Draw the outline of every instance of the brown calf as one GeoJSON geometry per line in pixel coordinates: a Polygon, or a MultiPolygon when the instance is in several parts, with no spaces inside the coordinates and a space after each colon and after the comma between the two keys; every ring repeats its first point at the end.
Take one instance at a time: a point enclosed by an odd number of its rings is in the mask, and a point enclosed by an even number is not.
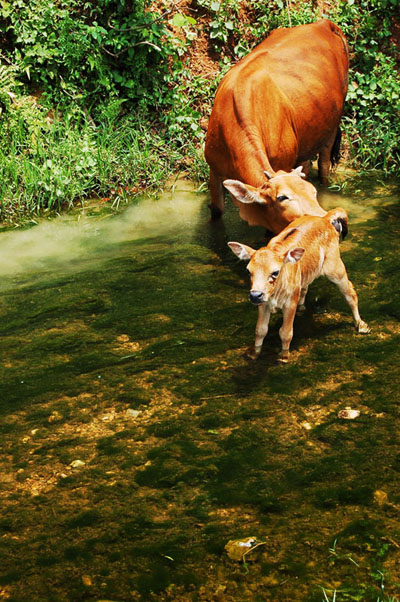
{"type": "Polygon", "coordinates": [[[293,322],[297,310],[305,310],[304,302],[308,287],[318,276],[323,275],[336,284],[351,308],[358,333],[367,335],[371,330],[360,316],[358,308],[358,298],[352,283],[348,279],[345,266],[340,256],[339,245],[339,237],[343,224],[346,232],[347,216],[344,210],[339,208],[329,211],[324,217],[304,216],[295,220],[278,235],[272,239],[266,247],[256,250],[238,242],[228,242],[229,247],[241,259],[250,261],[247,267],[251,277],[250,301],[258,306],[258,317],[254,350],[251,355],[254,360],[259,356],[264,339],[268,331],[270,315],[280,308],[283,313],[283,323],[279,332],[282,343],[282,350],[279,356],[279,361],[286,363],[289,357],[289,348],[293,334],[293,322]]]}

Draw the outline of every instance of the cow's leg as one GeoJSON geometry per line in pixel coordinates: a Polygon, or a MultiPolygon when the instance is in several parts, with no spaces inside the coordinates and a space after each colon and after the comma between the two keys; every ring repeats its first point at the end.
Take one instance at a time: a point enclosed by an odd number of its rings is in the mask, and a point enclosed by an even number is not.
{"type": "Polygon", "coordinates": [[[301,288],[301,289],[299,301],[297,307],[296,313],[300,315],[300,314],[304,313],[305,309],[306,309],[305,302],[305,298],[308,291],[308,287],[301,288]]]}
{"type": "Polygon", "coordinates": [[[318,175],[320,183],[325,186],[328,184],[328,179],[330,168],[330,146],[326,146],[319,152],[318,163],[318,175]]]}
{"type": "Polygon", "coordinates": [[[357,294],[352,283],[348,278],[345,267],[342,261],[340,259],[340,263],[333,274],[326,274],[329,279],[336,284],[350,306],[358,333],[363,334],[369,334],[370,329],[366,322],[363,321],[360,316],[358,306],[358,299],[357,294]]]}
{"type": "Polygon", "coordinates": [[[335,130],[324,146],[320,149],[319,153],[318,162],[318,172],[319,180],[325,187],[328,183],[328,179],[330,170],[331,162],[331,153],[336,140],[336,137],[338,133],[338,130],[335,130]]]}
{"type": "Polygon", "coordinates": [[[214,221],[221,217],[224,211],[224,190],[222,184],[222,179],[218,176],[210,168],[210,190],[211,202],[210,206],[211,214],[211,220],[214,221]]]}
{"type": "Polygon", "coordinates": [[[287,363],[289,359],[289,349],[290,345],[293,335],[293,324],[296,312],[299,296],[298,294],[297,298],[292,298],[290,305],[286,305],[283,309],[283,323],[279,331],[280,336],[282,344],[282,349],[278,357],[278,361],[282,363],[287,363]]]}
{"type": "Polygon", "coordinates": [[[249,353],[249,357],[252,359],[257,359],[260,355],[264,339],[268,331],[270,316],[270,311],[269,307],[265,304],[258,305],[258,318],[256,328],[256,335],[255,340],[254,347],[249,353]]]}

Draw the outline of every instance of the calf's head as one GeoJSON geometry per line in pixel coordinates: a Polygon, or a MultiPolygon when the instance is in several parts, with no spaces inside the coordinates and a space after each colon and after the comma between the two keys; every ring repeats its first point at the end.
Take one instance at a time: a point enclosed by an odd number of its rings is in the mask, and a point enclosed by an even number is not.
{"type": "MultiPolygon", "coordinates": [[[[275,172],[264,172],[266,180],[263,185],[257,188],[236,180],[226,180],[222,183],[236,201],[243,205],[263,207],[265,211],[265,220],[256,224],[264,226],[276,233],[280,232],[293,220],[303,215],[324,216],[326,213],[318,203],[316,188],[309,182],[304,180],[301,166],[289,172],[281,171],[275,172]]],[[[246,220],[246,211],[240,213],[246,220]]]]}
{"type": "Polygon", "coordinates": [[[293,264],[300,260],[306,250],[301,247],[293,247],[288,250],[279,251],[268,246],[255,250],[248,246],[237,242],[229,242],[228,245],[236,256],[237,255],[241,260],[249,261],[247,268],[251,278],[250,300],[253,304],[258,305],[262,303],[267,303],[273,294],[277,286],[282,284],[285,285],[283,274],[286,264],[293,264]]]}

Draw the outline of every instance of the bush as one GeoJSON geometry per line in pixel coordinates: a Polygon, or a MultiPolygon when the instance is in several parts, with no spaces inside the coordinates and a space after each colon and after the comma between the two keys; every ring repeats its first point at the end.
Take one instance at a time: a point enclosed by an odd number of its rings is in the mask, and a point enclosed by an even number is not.
{"type": "Polygon", "coordinates": [[[73,101],[82,106],[90,107],[101,98],[121,95],[133,101],[140,101],[145,94],[155,98],[164,77],[168,72],[168,59],[175,60],[177,48],[183,44],[167,30],[166,14],[157,14],[147,10],[148,1],[144,0],[99,0],[95,2],[75,0],[50,1],[46,0],[15,0],[1,3],[0,14],[6,39],[7,56],[25,78],[26,83],[31,82],[42,91],[50,103],[63,103],[73,101]]]}

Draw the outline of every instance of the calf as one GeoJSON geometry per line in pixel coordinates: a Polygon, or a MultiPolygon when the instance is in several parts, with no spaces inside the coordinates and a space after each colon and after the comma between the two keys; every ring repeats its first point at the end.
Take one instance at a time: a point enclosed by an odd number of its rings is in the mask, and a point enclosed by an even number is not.
{"type": "Polygon", "coordinates": [[[247,267],[251,277],[250,301],[258,307],[258,317],[255,342],[251,356],[254,360],[259,356],[264,339],[268,331],[270,315],[280,308],[283,313],[283,323],[279,332],[282,343],[282,350],[279,355],[279,361],[286,363],[289,358],[289,348],[293,334],[293,324],[296,311],[305,309],[304,302],[308,287],[318,276],[323,275],[336,284],[351,308],[358,333],[367,335],[371,330],[360,316],[358,308],[358,298],[352,283],[348,279],[345,267],[340,257],[339,238],[341,231],[344,235],[347,230],[347,215],[343,209],[338,208],[328,212],[324,217],[304,216],[295,220],[278,235],[271,240],[266,247],[256,250],[243,244],[235,242],[227,243],[232,251],[241,259],[250,261],[247,267]]]}

